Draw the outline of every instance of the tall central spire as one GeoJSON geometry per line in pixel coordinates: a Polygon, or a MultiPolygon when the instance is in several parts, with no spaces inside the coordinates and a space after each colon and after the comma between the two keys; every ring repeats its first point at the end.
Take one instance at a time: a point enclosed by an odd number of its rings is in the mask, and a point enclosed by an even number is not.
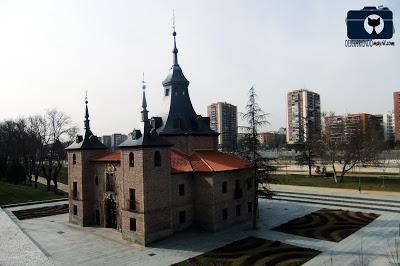
{"type": "Polygon", "coordinates": [[[142,85],[143,93],[142,104],[142,108],[143,108],[141,112],[142,114],[142,121],[144,122],[148,122],[148,115],[147,104],[145,92],[146,87],[144,79],[144,72],[143,74],[142,85]]]}
{"type": "Polygon", "coordinates": [[[176,37],[175,20],[175,15],[173,10],[173,35],[174,41],[173,58],[173,65],[178,65],[178,58],[177,53],[178,55],[178,50],[176,46],[176,37]]]}
{"type": "Polygon", "coordinates": [[[189,84],[189,82],[185,77],[183,73],[181,68],[178,63],[178,51],[176,43],[176,34],[177,36],[175,25],[175,16],[173,13],[173,37],[174,41],[173,54],[173,64],[170,70],[169,74],[163,82],[163,85],[166,86],[173,85],[171,84],[177,85],[179,84],[187,87],[189,84]]]}
{"type": "Polygon", "coordinates": [[[90,122],[89,118],[88,103],[87,91],[86,90],[85,103],[85,119],[84,124],[85,130],[90,130],[90,122]]]}

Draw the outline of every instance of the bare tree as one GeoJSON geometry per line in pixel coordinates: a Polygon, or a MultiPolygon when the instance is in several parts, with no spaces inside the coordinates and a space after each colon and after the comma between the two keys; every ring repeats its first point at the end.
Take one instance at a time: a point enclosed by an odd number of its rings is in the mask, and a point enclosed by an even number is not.
{"type": "Polygon", "coordinates": [[[33,136],[34,136],[34,140],[31,144],[33,152],[31,153],[30,160],[30,171],[34,178],[34,185],[36,189],[38,185],[38,179],[41,169],[42,169],[45,156],[45,149],[46,141],[47,127],[46,118],[40,115],[36,115],[28,118],[28,129],[33,136]]]}
{"type": "Polygon", "coordinates": [[[375,164],[379,161],[379,156],[383,148],[383,140],[377,131],[371,128],[363,130],[360,125],[352,125],[351,129],[347,124],[345,120],[334,125],[336,127],[326,126],[320,141],[318,142],[319,150],[319,155],[331,164],[333,171],[335,182],[343,182],[344,176],[352,169],[357,166],[367,167],[365,166],[375,164]],[[336,166],[340,167],[339,172],[340,178],[338,181],[337,176],[338,172],[336,166]]]}
{"type": "MultiPolygon", "coordinates": [[[[312,174],[312,167],[314,166],[315,162],[316,153],[315,148],[316,150],[316,144],[320,138],[320,128],[316,126],[316,121],[310,121],[310,117],[306,116],[301,118],[301,125],[305,125],[300,127],[300,141],[294,144],[294,149],[300,153],[300,155],[296,156],[295,159],[298,165],[306,165],[308,168],[308,174],[310,178],[312,174]]],[[[314,111],[313,113],[314,115],[312,117],[316,116],[314,111]]]]}
{"type": "Polygon", "coordinates": [[[47,181],[47,190],[50,191],[51,189],[51,180],[53,180],[54,186],[54,192],[57,193],[58,191],[58,176],[61,170],[63,165],[62,165],[66,155],[64,148],[65,148],[65,142],[69,142],[76,133],[77,129],[76,126],[72,125],[72,122],[69,116],[62,112],[55,109],[51,109],[53,110],[48,110],[45,116],[46,125],[45,127],[46,131],[44,141],[44,162],[41,167],[43,174],[47,181]]]}

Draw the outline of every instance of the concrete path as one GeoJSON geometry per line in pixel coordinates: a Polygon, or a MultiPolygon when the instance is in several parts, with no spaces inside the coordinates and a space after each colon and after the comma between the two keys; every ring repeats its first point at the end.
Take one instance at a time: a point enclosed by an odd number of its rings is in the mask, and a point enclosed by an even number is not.
{"type": "MultiPolygon", "coordinates": [[[[58,189],[67,193],[69,193],[69,190],[68,185],[58,182],[57,185],[58,185],[58,189]]],[[[38,182],[42,184],[47,185],[47,181],[46,178],[42,177],[39,176],[38,178],[38,182]]]]}
{"type": "Polygon", "coordinates": [[[12,266],[21,265],[43,266],[54,265],[51,259],[48,258],[38,247],[20,228],[11,218],[13,216],[11,213],[11,217],[0,208],[0,265],[4,266],[8,265],[12,266]]]}
{"type": "MultiPolygon", "coordinates": [[[[260,200],[260,217],[258,230],[243,230],[233,229],[216,233],[212,233],[188,231],[176,234],[163,241],[158,242],[149,247],[144,248],[130,243],[121,239],[120,233],[115,230],[104,228],[85,228],[69,224],[67,214],[28,220],[17,221],[18,223],[29,236],[37,242],[40,247],[48,253],[56,265],[169,265],[189,258],[248,236],[256,236],[271,240],[276,240],[295,245],[320,250],[321,254],[305,264],[307,266],[339,265],[337,266],[357,265],[359,258],[361,247],[363,256],[373,265],[385,265],[388,248],[388,243],[397,235],[400,218],[400,213],[373,212],[381,214],[375,221],[338,243],[320,240],[273,231],[272,228],[324,207],[320,205],[295,203],[283,201],[260,200]],[[331,256],[333,256],[333,264],[331,264],[331,256]]],[[[367,211],[354,208],[345,208],[356,211],[367,211]]]]}

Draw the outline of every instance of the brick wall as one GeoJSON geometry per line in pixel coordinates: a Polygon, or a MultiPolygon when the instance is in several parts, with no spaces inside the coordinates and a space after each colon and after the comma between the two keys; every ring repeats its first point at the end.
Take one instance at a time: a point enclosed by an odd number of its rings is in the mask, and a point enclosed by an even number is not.
{"type": "Polygon", "coordinates": [[[183,173],[181,174],[173,174],[172,176],[171,198],[172,208],[172,219],[173,227],[174,231],[180,231],[189,227],[193,224],[194,215],[193,204],[193,188],[192,173],[183,173]],[[185,211],[185,221],[181,224],[180,217],[180,213],[185,211]],[[179,195],[179,185],[184,185],[184,195],[179,195]]]}
{"type": "Polygon", "coordinates": [[[69,218],[70,222],[84,226],[92,225],[94,221],[94,215],[92,211],[93,207],[93,188],[92,186],[94,181],[93,172],[93,166],[89,161],[94,158],[104,154],[108,151],[102,150],[76,150],[67,152],[68,160],[68,183],[70,192],[72,192],[73,186],[73,182],[77,182],[77,199],[73,198],[73,193],[69,193],[69,218]],[[78,215],[73,215],[73,205],[77,206],[78,215]],[[73,156],[76,155],[76,164],[73,163],[73,156]]]}
{"type": "Polygon", "coordinates": [[[247,213],[247,206],[248,202],[253,202],[254,185],[253,184],[249,190],[247,187],[247,180],[252,177],[252,172],[249,168],[244,170],[230,171],[224,172],[202,173],[197,173],[195,178],[196,182],[195,205],[195,220],[197,224],[208,230],[217,231],[235,224],[241,224],[251,222],[251,213],[247,213]],[[236,180],[239,180],[239,184],[242,191],[242,196],[235,200],[235,192],[236,180]],[[228,218],[225,220],[222,219],[222,211],[224,208],[228,208],[228,218]],[[222,183],[227,181],[227,192],[222,194],[222,183]],[[236,216],[236,206],[241,205],[240,216],[236,216]]]}

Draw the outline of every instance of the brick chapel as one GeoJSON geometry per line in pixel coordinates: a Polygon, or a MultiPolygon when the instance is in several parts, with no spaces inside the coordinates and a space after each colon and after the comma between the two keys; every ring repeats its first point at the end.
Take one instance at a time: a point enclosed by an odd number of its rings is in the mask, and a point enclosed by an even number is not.
{"type": "Polygon", "coordinates": [[[197,114],[192,105],[188,90],[189,82],[184,75],[178,61],[178,51],[176,45],[176,32],[174,32],[173,64],[167,77],[163,82],[163,102],[161,115],[149,118],[144,84],[140,127],[132,131],[127,140],[121,144],[117,150],[110,152],[91,131],[87,99],[84,125],[85,131],[84,136],[78,135],[73,143],[66,149],[68,156],[69,212],[69,222],[83,226],[98,226],[114,228],[122,233],[123,238],[143,245],[167,237],[175,232],[191,228],[213,231],[217,231],[235,225],[247,226],[251,224],[255,187],[250,163],[233,155],[223,153],[217,150],[217,133],[210,129],[210,119],[197,114]]]}

